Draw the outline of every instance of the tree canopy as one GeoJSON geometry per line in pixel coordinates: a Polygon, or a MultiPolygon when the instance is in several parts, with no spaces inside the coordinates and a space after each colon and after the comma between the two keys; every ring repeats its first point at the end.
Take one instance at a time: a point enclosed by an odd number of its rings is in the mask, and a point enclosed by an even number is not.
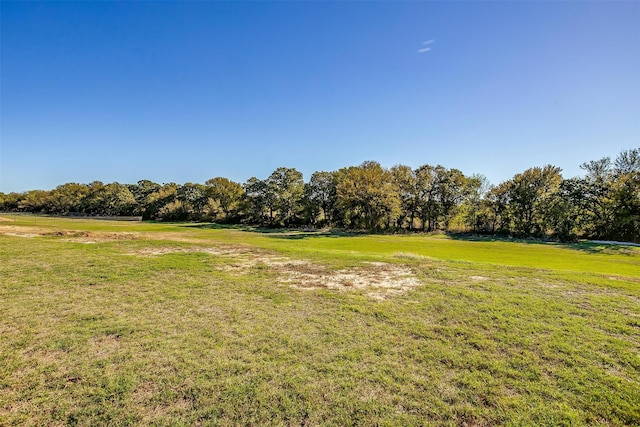
{"type": "Polygon", "coordinates": [[[275,227],[308,226],[323,226],[374,231],[457,231],[511,235],[519,237],[550,237],[565,240],[587,237],[640,241],[640,148],[622,151],[614,160],[608,157],[583,163],[584,177],[563,178],[560,168],[550,165],[530,168],[497,185],[491,185],[483,175],[465,175],[461,170],[425,164],[415,169],[405,165],[396,165],[388,169],[373,160],[334,171],[315,171],[305,184],[302,173],[294,168],[280,167],[264,179],[253,177],[242,184],[221,176],[210,179],[204,183],[160,184],[145,179],[133,184],[92,182],[88,184],[64,183],[51,190],[32,190],[21,193],[0,193],[0,211],[67,215],[142,215],[144,219],[180,221],[211,221],[275,227]]]}

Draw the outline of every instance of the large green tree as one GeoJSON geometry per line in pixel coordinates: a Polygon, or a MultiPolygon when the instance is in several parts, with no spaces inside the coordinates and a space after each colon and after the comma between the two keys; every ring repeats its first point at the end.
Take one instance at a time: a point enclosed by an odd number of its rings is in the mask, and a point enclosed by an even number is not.
{"type": "Polygon", "coordinates": [[[182,203],[187,215],[187,219],[199,221],[203,219],[205,210],[208,200],[206,193],[206,188],[204,185],[197,183],[192,183],[188,182],[178,187],[176,197],[182,203]]]}
{"type": "Polygon", "coordinates": [[[15,192],[8,193],[0,193],[0,210],[5,211],[9,211],[14,212],[20,210],[19,206],[20,202],[23,197],[23,194],[15,192]]]}
{"type": "Polygon", "coordinates": [[[259,224],[264,223],[267,218],[265,211],[269,212],[268,220],[272,221],[274,208],[273,199],[266,182],[255,177],[251,177],[243,186],[244,193],[243,204],[243,209],[247,218],[250,223],[259,224]]]}
{"type": "Polygon", "coordinates": [[[562,177],[560,173],[560,168],[550,165],[542,167],[534,167],[514,176],[510,182],[509,188],[510,196],[510,213],[512,218],[513,230],[518,236],[542,236],[547,232],[549,209],[554,196],[558,192],[562,177]]]}
{"type": "Polygon", "coordinates": [[[131,184],[127,186],[133,195],[136,201],[136,207],[134,214],[143,216],[143,218],[150,218],[151,216],[146,213],[146,203],[149,196],[160,189],[161,185],[152,181],[146,179],[140,180],[135,184],[131,184]]]}
{"type": "Polygon", "coordinates": [[[480,215],[484,231],[491,233],[496,233],[505,234],[511,231],[509,210],[510,198],[510,181],[505,181],[496,186],[491,186],[485,196],[481,204],[481,211],[480,215]]]}
{"type": "Polygon", "coordinates": [[[214,219],[219,220],[228,220],[237,215],[244,193],[242,185],[223,177],[216,177],[206,181],[206,195],[211,201],[213,206],[218,206],[222,216],[218,213],[214,214],[214,219]]]}
{"type": "Polygon", "coordinates": [[[489,182],[485,176],[479,174],[475,174],[469,177],[465,177],[464,187],[462,191],[463,195],[462,207],[464,210],[464,219],[466,223],[474,233],[480,231],[482,226],[481,214],[482,208],[482,201],[489,188],[489,182]]]}
{"type": "Polygon", "coordinates": [[[335,172],[322,172],[314,172],[305,188],[306,199],[310,205],[310,211],[315,213],[311,214],[315,216],[317,212],[321,211],[321,221],[325,224],[331,224],[336,206],[337,200],[337,193],[336,186],[337,178],[335,172]]]}
{"type": "Polygon", "coordinates": [[[384,169],[379,163],[372,161],[367,161],[356,167],[350,167],[343,173],[337,185],[338,201],[344,208],[351,219],[351,226],[357,226],[367,229],[372,230],[390,227],[400,215],[400,199],[397,188],[389,171],[384,169]]]}
{"type": "Polygon", "coordinates": [[[136,203],[135,198],[127,186],[117,182],[113,182],[105,186],[102,192],[102,198],[103,214],[108,215],[131,215],[135,208],[136,203]]]}
{"type": "Polygon", "coordinates": [[[67,183],[57,187],[52,191],[50,196],[52,208],[53,211],[59,214],[67,214],[71,212],[79,213],[83,211],[85,206],[85,199],[89,196],[90,190],[88,186],[84,184],[74,183],[67,183]]]}
{"type": "Polygon", "coordinates": [[[83,212],[90,215],[98,215],[104,213],[104,196],[103,198],[105,184],[100,181],[93,181],[87,185],[89,192],[87,196],[84,201],[83,212]]]}
{"type": "Polygon", "coordinates": [[[436,196],[439,206],[439,212],[442,217],[444,224],[444,229],[447,230],[452,219],[455,215],[458,208],[465,195],[466,183],[466,179],[463,173],[457,169],[447,169],[441,166],[435,167],[436,177],[436,196]]]}
{"type": "Polygon", "coordinates": [[[420,219],[423,231],[431,231],[437,228],[439,214],[441,210],[437,195],[438,191],[438,178],[444,168],[441,166],[432,166],[427,164],[419,167],[415,172],[416,178],[417,204],[418,214],[420,219]]]}
{"type": "Polygon", "coordinates": [[[615,160],[612,175],[614,178],[611,188],[613,204],[615,207],[612,233],[615,238],[623,240],[636,241],[640,241],[640,148],[622,151],[615,160]]]}
{"type": "Polygon", "coordinates": [[[273,197],[274,205],[277,214],[276,218],[280,224],[288,226],[295,221],[296,217],[301,211],[303,206],[302,201],[304,193],[304,183],[302,173],[293,168],[279,167],[267,178],[266,182],[269,194],[273,197]]]}
{"type": "Polygon", "coordinates": [[[409,166],[403,165],[396,165],[391,168],[390,172],[398,191],[398,195],[400,199],[400,213],[398,220],[397,227],[399,228],[403,226],[405,222],[409,230],[413,230],[415,221],[419,208],[419,204],[418,181],[415,173],[409,166]]]}
{"type": "Polygon", "coordinates": [[[615,211],[616,207],[613,198],[613,184],[614,180],[612,164],[609,156],[596,161],[592,161],[582,164],[581,167],[586,173],[584,180],[582,199],[585,210],[585,235],[600,238],[604,238],[611,234],[611,225],[614,221],[615,211]]]}
{"type": "Polygon", "coordinates": [[[177,199],[179,185],[175,183],[165,183],[156,190],[146,196],[144,204],[144,219],[174,220],[178,220],[186,218],[187,214],[183,203],[177,199]]]}
{"type": "Polygon", "coordinates": [[[38,213],[43,212],[47,212],[50,208],[51,203],[50,192],[42,190],[32,190],[25,193],[21,198],[18,203],[18,208],[23,211],[33,212],[38,213]]]}

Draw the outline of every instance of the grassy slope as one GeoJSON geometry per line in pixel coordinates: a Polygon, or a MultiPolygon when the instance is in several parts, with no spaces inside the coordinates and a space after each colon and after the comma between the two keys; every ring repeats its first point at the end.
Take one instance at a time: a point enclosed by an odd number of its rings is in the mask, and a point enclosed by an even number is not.
{"type": "Polygon", "coordinates": [[[0,425],[116,425],[139,424],[168,425],[373,425],[585,425],[640,425],[640,251],[591,245],[562,245],[458,240],[423,236],[317,236],[300,233],[263,233],[168,224],[136,224],[20,217],[15,223],[1,222],[0,226],[35,226],[50,230],[133,231],[144,234],[147,239],[106,241],[91,245],[69,242],[57,236],[29,238],[0,235],[0,425]],[[261,248],[339,268],[373,260],[410,265],[424,285],[407,294],[377,302],[358,292],[297,290],[274,283],[275,271],[259,266],[239,275],[219,268],[230,260],[203,253],[174,253],[153,257],[135,257],[126,253],[150,247],[232,244],[261,248]]]}

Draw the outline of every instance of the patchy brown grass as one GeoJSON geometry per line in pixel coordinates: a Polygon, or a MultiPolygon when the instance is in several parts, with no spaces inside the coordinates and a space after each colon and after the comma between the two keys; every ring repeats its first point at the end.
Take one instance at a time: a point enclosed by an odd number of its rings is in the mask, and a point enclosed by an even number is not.
{"type": "Polygon", "coordinates": [[[81,243],[94,243],[115,241],[124,240],[139,240],[144,237],[138,233],[116,232],[109,233],[103,232],[81,232],[77,233],[62,231],[47,235],[62,236],[67,237],[66,241],[81,243]]]}
{"type": "Polygon", "coordinates": [[[121,240],[137,240],[144,237],[139,233],[131,232],[110,232],[88,231],[66,230],[52,230],[47,228],[28,226],[15,226],[2,224],[0,227],[0,235],[29,238],[38,237],[63,237],[65,241],[81,243],[93,243],[114,241],[121,240]]]}
{"type": "Polygon", "coordinates": [[[205,253],[231,260],[230,263],[221,264],[217,268],[222,271],[233,274],[245,274],[253,268],[263,268],[275,274],[277,283],[285,284],[298,289],[309,289],[322,288],[343,291],[366,291],[369,297],[380,300],[396,295],[406,293],[409,289],[419,286],[421,283],[409,267],[382,262],[366,262],[361,266],[344,269],[336,270],[323,265],[304,260],[293,259],[282,255],[277,255],[265,250],[240,246],[228,246],[202,247],[194,246],[192,247],[164,247],[144,248],[127,254],[139,256],[158,256],[175,253],[205,253]]]}
{"type": "Polygon", "coordinates": [[[369,262],[364,266],[334,271],[319,266],[301,271],[294,265],[292,269],[287,265],[282,270],[282,283],[289,283],[292,287],[301,288],[324,288],[342,291],[357,290],[368,290],[367,295],[375,299],[385,299],[391,296],[405,293],[412,288],[419,286],[421,283],[409,268],[381,262],[369,262]]]}

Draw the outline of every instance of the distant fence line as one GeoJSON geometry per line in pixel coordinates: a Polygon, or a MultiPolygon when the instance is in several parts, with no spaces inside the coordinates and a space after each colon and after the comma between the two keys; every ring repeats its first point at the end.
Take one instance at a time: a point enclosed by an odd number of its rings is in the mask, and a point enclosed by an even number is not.
{"type": "Polygon", "coordinates": [[[143,216],[113,216],[91,215],[70,213],[67,215],[57,215],[45,214],[26,212],[0,212],[1,215],[10,216],[28,216],[39,217],[58,218],[81,219],[106,220],[111,221],[142,221],[143,216]]]}

